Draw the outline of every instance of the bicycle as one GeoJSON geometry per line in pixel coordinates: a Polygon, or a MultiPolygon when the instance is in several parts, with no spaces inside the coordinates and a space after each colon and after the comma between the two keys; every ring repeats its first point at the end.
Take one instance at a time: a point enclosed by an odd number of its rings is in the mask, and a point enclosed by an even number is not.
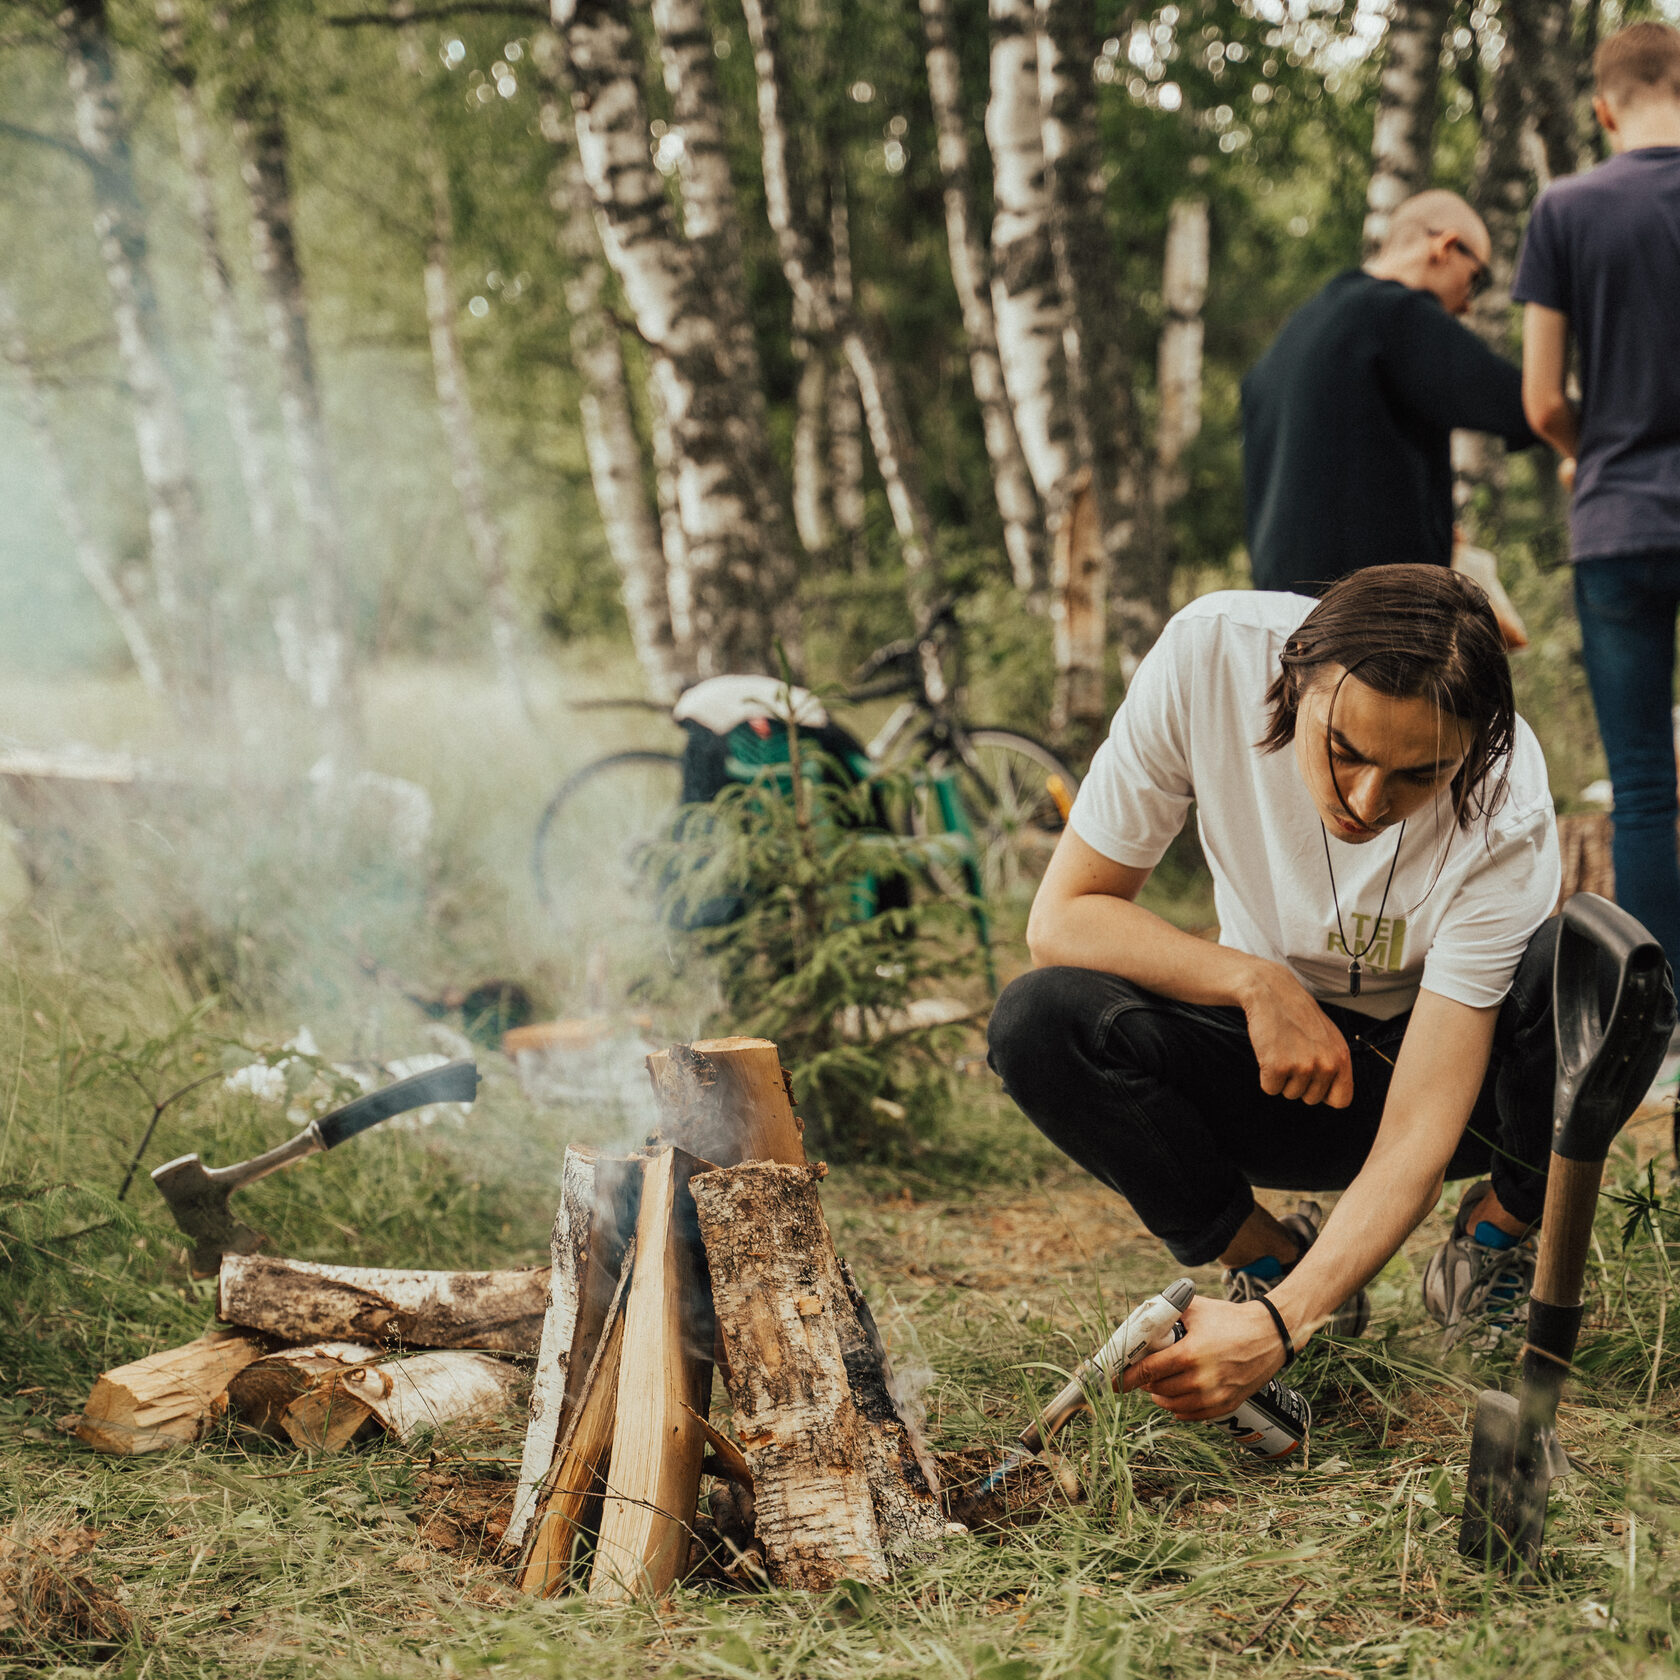
{"type": "MultiPolygon", "coordinates": [[[[942,641],[958,627],[954,602],[934,609],[923,632],[880,647],[860,666],[843,698],[847,704],[902,697],[866,749],[871,766],[884,773],[907,772],[912,795],[902,819],[917,837],[949,836],[951,844],[928,870],[939,892],[966,894],[973,900],[982,944],[989,944],[988,910],[1025,910],[1064,827],[1079,778],[1049,746],[1019,731],[998,726],[971,726],[960,716],[944,674],[942,641]]],[[[639,923],[651,923],[651,892],[637,864],[648,845],[670,840],[680,805],[683,755],[674,751],[635,749],[605,755],[572,772],[546,804],[534,835],[531,862],[539,901],[564,935],[586,938],[592,929],[611,930],[620,946],[639,923]]],[[[584,701],[576,710],[642,710],[666,713],[655,701],[584,701]]]]}

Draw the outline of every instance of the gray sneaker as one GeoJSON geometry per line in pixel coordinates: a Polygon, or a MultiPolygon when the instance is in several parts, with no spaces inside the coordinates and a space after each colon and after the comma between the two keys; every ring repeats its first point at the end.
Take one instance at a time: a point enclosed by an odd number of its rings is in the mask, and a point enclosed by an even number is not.
{"type": "MultiPolygon", "coordinates": [[[[1288,1274],[1316,1241],[1324,1216],[1320,1204],[1311,1200],[1300,1202],[1294,1212],[1278,1221],[1300,1245],[1300,1256],[1278,1279],[1264,1280],[1242,1270],[1227,1270],[1223,1275],[1226,1300],[1239,1303],[1256,1300],[1267,1293],[1288,1274]]],[[[1323,1327],[1328,1333],[1345,1337],[1356,1337],[1363,1334],[1370,1317],[1369,1299],[1364,1289],[1360,1289],[1337,1309],[1323,1327]]]]}
{"type": "Polygon", "coordinates": [[[1477,1354],[1493,1354],[1525,1333],[1536,1260],[1536,1239],[1532,1233],[1510,1248],[1496,1250],[1475,1240],[1471,1222],[1492,1182],[1483,1180],[1465,1193],[1449,1237],[1427,1262],[1422,1285],[1425,1308],[1444,1329],[1443,1349],[1462,1347],[1477,1354]]]}

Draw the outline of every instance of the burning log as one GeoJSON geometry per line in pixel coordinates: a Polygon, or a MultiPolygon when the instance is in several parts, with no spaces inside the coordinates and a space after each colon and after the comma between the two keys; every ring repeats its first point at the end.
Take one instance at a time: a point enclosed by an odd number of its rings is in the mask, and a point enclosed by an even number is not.
{"type": "Polygon", "coordinates": [[[697,1509],[706,1437],[700,1418],[709,1410],[714,1326],[689,1181],[708,1165],[680,1150],[667,1147],[645,1161],[635,1240],[640,1261],[626,1297],[611,1465],[589,1590],[591,1598],[608,1603],[664,1593],[686,1564],[697,1509]]]}
{"type": "Polygon", "coordinates": [[[648,1066],[662,1115],[650,1145],[671,1144],[724,1168],[755,1159],[804,1164],[803,1123],[794,1115],[788,1083],[774,1044],[768,1040],[734,1037],[675,1046],[648,1056],[648,1066]]]}
{"type": "Polygon", "coordinates": [[[253,1255],[224,1255],[219,1276],[218,1318],[227,1323],[262,1332],[285,1342],[357,1341],[443,1349],[476,1349],[491,1352],[536,1352],[540,1338],[548,1277],[541,1267],[461,1273],[344,1267],[253,1255]]]}
{"type": "Polygon", "coordinates": [[[869,1482],[868,1427],[854,1399],[845,1366],[840,1325],[853,1314],[816,1192],[821,1168],[756,1163],[702,1175],[692,1186],[711,1273],[718,1325],[728,1356],[728,1385],[738,1434],[753,1474],[756,1531],[774,1585],[821,1591],[848,1577],[868,1582],[885,1582],[888,1570],[869,1482]]]}
{"type": "Polygon", "coordinates": [[[641,1193],[641,1174],[626,1160],[598,1160],[591,1152],[573,1147],[567,1149],[562,1170],[562,1194],[551,1237],[551,1266],[548,1301],[529,1405],[529,1418],[513,1512],[503,1542],[511,1547],[521,1542],[537,1505],[537,1491],[553,1461],[568,1418],[568,1386],[578,1388],[601,1339],[641,1193]]]}
{"type": "Polygon", "coordinates": [[[229,1380],[267,1351],[269,1344],[262,1336],[215,1329],[193,1341],[103,1373],[98,1379],[73,1433],[100,1452],[136,1454],[190,1444],[200,1438],[210,1420],[225,1408],[229,1380]]]}

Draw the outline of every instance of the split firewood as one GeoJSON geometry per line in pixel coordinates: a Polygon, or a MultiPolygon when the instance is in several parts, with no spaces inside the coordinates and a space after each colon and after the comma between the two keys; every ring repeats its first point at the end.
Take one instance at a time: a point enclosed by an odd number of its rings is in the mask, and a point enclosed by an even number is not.
{"type": "Polygon", "coordinates": [[[235,1375],[228,1387],[228,1405],[233,1416],[244,1425],[277,1440],[285,1440],[303,1450],[335,1452],[349,1444],[370,1421],[369,1409],[343,1394],[339,1379],[351,1368],[380,1358],[380,1349],[364,1343],[326,1342],[279,1350],[255,1361],[235,1375]]]}
{"type": "Polygon", "coordinates": [[[843,1578],[882,1583],[889,1573],[870,1485],[871,1448],[868,1424],[854,1399],[844,1357],[841,1326],[854,1317],[816,1191],[823,1168],[762,1162],[701,1174],[691,1184],[710,1271],[719,1332],[729,1357],[727,1380],[739,1440],[752,1469],[756,1532],[773,1585],[827,1591],[843,1578]]]}
{"type": "Polygon", "coordinates": [[[663,1594],[686,1565],[697,1508],[706,1438],[698,1419],[709,1411],[715,1326],[689,1180],[710,1166],[681,1149],[665,1148],[645,1160],[635,1239],[638,1266],[626,1296],[610,1470],[589,1588],[591,1599],[610,1603],[663,1594]]]}
{"type": "Polygon", "coordinates": [[[236,1373],[265,1354],[271,1344],[262,1336],[217,1328],[183,1346],[169,1349],[101,1374],[73,1431],[85,1443],[105,1453],[136,1454],[189,1444],[199,1439],[210,1420],[225,1408],[227,1386],[236,1373]]]}
{"type": "Polygon", "coordinates": [[[540,1337],[549,1273],[538,1267],[489,1272],[446,1272],[344,1267],[255,1255],[224,1255],[219,1276],[218,1317],[225,1322],[264,1332],[286,1342],[360,1341],[420,1348],[468,1348],[491,1352],[536,1352],[540,1337]]]}
{"type": "Polygon", "coordinates": [[[576,1542],[582,1533],[598,1528],[598,1513],[611,1456],[623,1344],[625,1303],[635,1271],[635,1239],[633,1235],[623,1260],[618,1283],[595,1354],[568,1409],[568,1417],[552,1462],[536,1494],[519,1576],[520,1589],[539,1596],[556,1596],[566,1584],[576,1542]]]}
{"type": "Polygon", "coordinates": [[[496,1416],[510,1406],[522,1378],[517,1366],[488,1354],[453,1348],[422,1353],[406,1358],[353,1367],[338,1379],[342,1394],[365,1406],[387,1433],[399,1442],[409,1442],[425,1430],[479,1421],[496,1416]]]}
{"type": "Polygon", "coordinates": [[[570,1409],[569,1403],[589,1366],[605,1324],[642,1187],[640,1167],[633,1161],[597,1158],[592,1152],[570,1146],[563,1159],[561,1199],[551,1237],[551,1266],[547,1306],[529,1405],[529,1417],[513,1511],[503,1542],[510,1547],[521,1543],[536,1506],[537,1491],[552,1464],[570,1409]]]}
{"type": "Polygon", "coordinates": [[[660,1123],[648,1142],[653,1146],[674,1145],[721,1167],[751,1160],[770,1160],[803,1165],[802,1122],[794,1115],[789,1090],[774,1042],[760,1039],[733,1037],[671,1047],[646,1058],[660,1109],[660,1123]]]}
{"type": "Polygon", "coordinates": [[[943,1539],[946,1528],[936,1466],[918,1431],[911,1428],[902,1415],[894,1393],[893,1374],[876,1322],[846,1260],[837,1262],[846,1293],[846,1311],[839,1316],[839,1335],[849,1383],[867,1432],[868,1476],[881,1541],[889,1560],[896,1562],[925,1555],[943,1539]]]}

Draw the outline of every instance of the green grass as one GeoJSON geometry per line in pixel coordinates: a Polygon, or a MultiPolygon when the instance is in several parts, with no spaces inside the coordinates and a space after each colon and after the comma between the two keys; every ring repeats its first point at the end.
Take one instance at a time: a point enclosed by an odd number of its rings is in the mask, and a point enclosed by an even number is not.
{"type": "MultiPolygon", "coordinates": [[[[1418,1305],[1418,1271],[1451,1210],[1438,1212],[1378,1280],[1373,1334],[1340,1350],[1317,1346],[1292,1373],[1316,1409],[1311,1452],[1298,1469],[1250,1468],[1205,1429],[1177,1425],[1134,1396],[1072,1426],[1062,1444],[1084,1498],[1051,1495],[1032,1524],[961,1538],[890,1586],[815,1599],[682,1586],[664,1604],[608,1612],[578,1600],[527,1602],[483,1543],[477,1512],[508,1492],[520,1421],[318,1461],[222,1427],[197,1449],[127,1460],[98,1457],[59,1431],[102,1368],[197,1334],[212,1312],[143,1173],[123,1204],[114,1195],[157,1099],[309,1024],[328,1058],[410,1054],[427,1047],[425,1016],[364,955],[424,987],[512,972],[562,1008],[574,983],[571,954],[546,950],[522,879],[523,846],[545,791],[569,765],[647,725],[584,739],[562,728],[561,695],[614,687],[603,663],[570,672],[540,697],[549,731],[530,734],[481,676],[406,670],[370,683],[371,761],[426,783],[440,807],[439,860],[425,876],[359,900],[333,872],[346,855],[281,823],[250,825],[226,893],[160,877],[172,893],[141,903],[60,885],[5,918],[0,990],[0,1674],[104,1673],[136,1680],[344,1675],[951,1677],[1418,1675],[1488,1680],[1673,1674],[1680,1583],[1680,1320],[1672,1280],[1680,1223],[1660,1119],[1637,1128],[1612,1164],[1612,1189],[1655,1210],[1626,1234],[1630,1205],[1604,1198],[1594,1258],[1595,1311],[1562,1425],[1581,1470],[1553,1494],[1547,1581],[1521,1592],[1457,1559],[1456,1520],[1477,1372],[1440,1365],[1418,1305]],[[171,916],[182,903],[240,911],[231,935],[214,920],[226,990],[171,916]],[[273,952],[240,955],[239,938],[273,936],[273,952]]],[[[933,1445],[982,1464],[1126,1306],[1177,1272],[1115,1200],[1063,1164],[1012,1111],[969,1045],[952,1120],[902,1165],[836,1168],[824,1191],[838,1246],[854,1260],[898,1365],[920,1373],[933,1445]]],[[[483,1052],[484,1096],[466,1127],[377,1131],[242,1195],[242,1211],[283,1253],[363,1264],[490,1266],[540,1258],[567,1141],[629,1142],[626,1120],[612,1108],[536,1108],[498,1054],[483,1052]]],[[[238,1159],[291,1133],[280,1113],[211,1079],[165,1110],[143,1165],[197,1147],[212,1163],[238,1159]]],[[[65,733],[166,751],[120,694],[46,691],[12,705],[11,734],[65,733]]]]}

